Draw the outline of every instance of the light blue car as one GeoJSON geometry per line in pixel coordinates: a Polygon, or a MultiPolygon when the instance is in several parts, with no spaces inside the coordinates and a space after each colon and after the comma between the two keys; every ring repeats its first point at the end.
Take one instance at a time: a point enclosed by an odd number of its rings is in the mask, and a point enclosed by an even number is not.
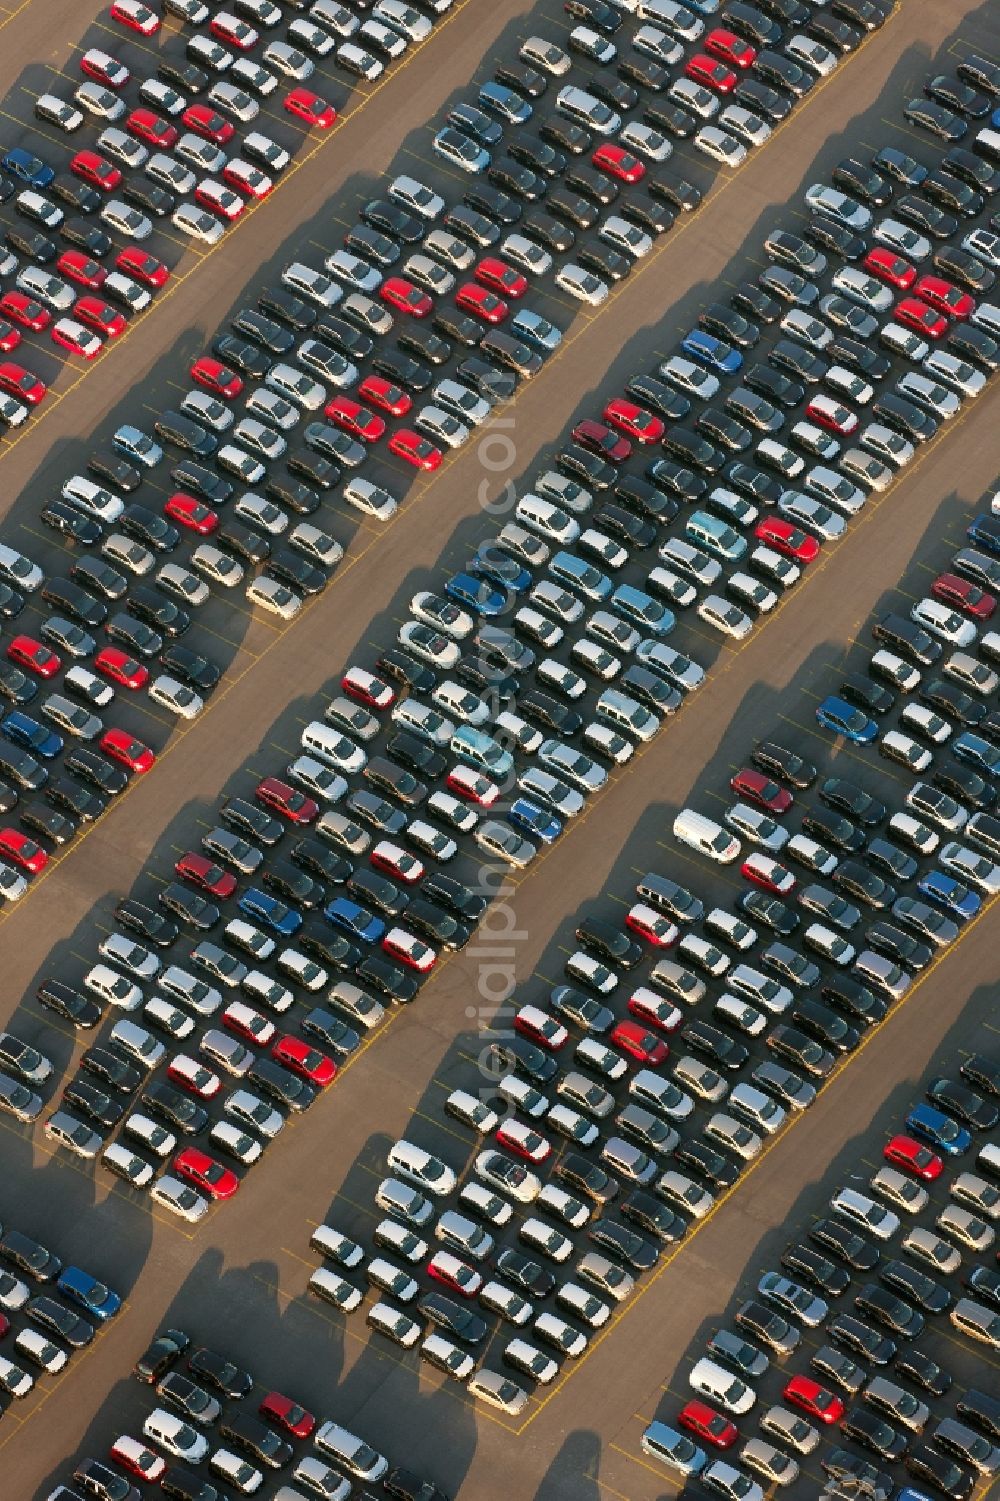
{"type": "Polygon", "coordinates": [[[562,341],[562,332],[551,322],[532,310],[526,308],[518,311],[512,320],[510,326],[511,332],[523,338],[530,346],[549,353],[556,349],[562,341]]]}

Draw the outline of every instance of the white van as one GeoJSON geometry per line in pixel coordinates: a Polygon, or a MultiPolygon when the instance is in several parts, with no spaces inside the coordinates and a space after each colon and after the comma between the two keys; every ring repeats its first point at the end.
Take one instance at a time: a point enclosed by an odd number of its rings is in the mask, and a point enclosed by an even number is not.
{"type": "Polygon", "coordinates": [[[406,1180],[437,1196],[448,1195],[457,1185],[456,1173],[439,1158],[421,1149],[405,1139],[400,1139],[393,1144],[387,1155],[387,1164],[390,1169],[406,1180]]]}
{"type": "Polygon", "coordinates": [[[741,843],[724,828],[713,820],[689,808],[683,808],[676,816],[673,823],[674,837],[680,842],[720,863],[730,864],[741,855],[741,843]]]}
{"type": "Polygon", "coordinates": [[[300,743],[303,749],[336,770],[348,774],[358,773],[364,766],[368,758],[362,749],[336,729],[317,720],[312,720],[304,727],[300,735],[300,743]]]}

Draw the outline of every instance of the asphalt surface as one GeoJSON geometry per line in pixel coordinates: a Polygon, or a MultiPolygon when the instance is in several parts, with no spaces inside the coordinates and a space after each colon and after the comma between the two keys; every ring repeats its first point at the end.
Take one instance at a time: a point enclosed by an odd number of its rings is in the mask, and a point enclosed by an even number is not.
{"type": "MultiPolygon", "coordinates": [[[[640,1336],[634,1309],[532,1413],[519,1440],[432,1378],[367,1346],[355,1319],[344,1327],[304,1303],[310,1221],[352,1226],[345,1214],[369,1197],[385,1144],[438,1101],[459,1041],[473,1049],[485,956],[468,953],[443,967],[414,1010],[401,1016],[308,1119],[288,1131],[241,1196],[191,1242],[75,1169],[10,1134],[5,1223],[15,1223],[105,1274],[136,1305],[44,1395],[3,1421],[4,1468],[19,1496],[44,1495],[59,1452],[96,1452],[139,1408],[119,1385],[146,1338],[162,1322],[178,1323],[251,1365],[266,1383],[284,1387],[437,1479],[451,1494],[490,1495],[501,1463],[509,1490],[546,1501],[607,1493],[644,1499],[673,1489],[638,1457],[639,1421],[677,1406],[660,1385],[682,1390],[682,1360],[711,1310],[723,1310],[770,1227],[812,1211],[821,1192],[800,1187],[846,1170],[858,1124],[869,1119],[873,1094],[894,1104],[945,1040],[951,1052],[967,1046],[983,1012],[962,1005],[990,968],[993,918],[984,920],[930,977],[704,1230],[684,1249],[673,1272],[646,1284],[640,1336]],[[331,1197],[343,1186],[347,1198],[330,1212],[331,1197]]],[[[776,713],[805,725],[798,682],[814,683],[912,560],[995,478],[988,444],[997,419],[995,392],[962,420],[963,434],[926,454],[888,504],[871,513],[765,631],[726,661],[691,709],[593,808],[579,828],[520,883],[509,904],[519,937],[496,963],[523,984],[552,977],[568,916],[603,891],[626,893],[636,870],[667,860],[658,844],[675,807],[713,776],[719,789],[753,737],[774,731],[776,713]]],[[[390,618],[394,603],[440,556],[441,537],[476,507],[480,459],[462,455],[339,581],[333,594],[225,689],[192,733],[179,738],[149,783],[138,786],[32,895],[3,931],[9,995],[18,998],[42,971],[54,936],[72,932],[62,951],[84,947],[91,910],[127,887],[162,833],[188,827],[227,779],[235,740],[252,758],[275,737],[275,717],[319,689],[369,634],[357,621],[390,618]]],[[[828,135],[831,108],[870,144],[882,143],[880,94],[902,89],[923,71],[923,53],[971,36],[988,51],[976,8],[951,6],[947,18],[916,2],[831,84],[825,106],[806,106],[797,128],[770,145],[615,299],[616,371],[640,367],[662,341],[650,319],[668,301],[686,312],[747,239],[753,245],[819,154],[821,164],[844,152],[828,135]]],[[[581,384],[607,390],[605,324],[584,319],[571,360],[560,360],[519,397],[514,413],[517,474],[557,434],[582,400],[581,384]]],[[[45,442],[79,431],[98,394],[88,381],[61,405],[45,442]]],[[[67,1062],[72,1043],[25,1009],[16,1028],[67,1062]]],[[[183,295],[211,308],[207,264],[183,295]]],[[[38,437],[31,436],[3,462],[14,472],[38,437]]],[[[482,29],[469,37],[469,57],[482,54],[482,29]]]]}

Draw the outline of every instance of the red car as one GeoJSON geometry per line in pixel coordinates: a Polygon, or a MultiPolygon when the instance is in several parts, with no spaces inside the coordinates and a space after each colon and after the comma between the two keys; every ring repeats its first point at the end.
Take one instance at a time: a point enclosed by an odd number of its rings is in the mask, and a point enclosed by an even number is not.
{"type": "Polygon", "coordinates": [[[130,658],[121,649],[113,647],[104,647],[96,654],[93,665],[96,670],[112,681],[131,690],[141,689],[149,680],[150,673],[146,667],[130,658]]]}
{"type": "Polygon", "coordinates": [[[234,399],[242,391],[244,383],[240,376],[211,356],[203,355],[194,361],[189,372],[191,378],[198,384],[216,394],[227,399],[234,399]]]}
{"type": "Polygon", "coordinates": [[[54,324],[50,336],[53,342],[70,353],[79,355],[88,360],[95,358],[103,348],[103,342],[92,332],[84,326],[71,320],[54,324]]]}
{"type": "Polygon", "coordinates": [[[632,994],[627,1003],[629,1013],[654,1026],[660,1031],[670,1034],[678,1029],[684,1018],[680,1008],[663,996],[644,986],[640,986],[632,994]]]}
{"type": "Polygon", "coordinates": [[[908,290],[916,280],[917,274],[915,267],[899,255],[885,247],[874,247],[864,258],[863,265],[875,277],[902,291],[908,290]]]}
{"type": "Polygon", "coordinates": [[[503,1122],[496,1130],[495,1139],[498,1145],[507,1149],[513,1155],[523,1160],[538,1164],[548,1159],[552,1152],[551,1144],[536,1130],[514,1119],[503,1122]]]}
{"type": "Polygon", "coordinates": [[[667,1044],[634,1021],[621,1020],[613,1027],[609,1035],[609,1042],[616,1044],[634,1060],[643,1064],[655,1067],[665,1062],[669,1056],[669,1048],[667,1044]]]}
{"type": "Polygon", "coordinates": [[[386,840],[382,840],[370,852],[369,859],[373,868],[391,876],[407,884],[412,884],[420,880],[426,872],[422,862],[415,856],[386,840]]]}
{"type": "Polygon", "coordinates": [[[61,669],[61,660],[50,648],[30,636],[22,634],[12,639],[5,652],[9,660],[27,669],[43,679],[51,678],[61,669]]]}
{"type": "Polygon", "coordinates": [[[21,291],[11,290],[0,296],[0,313],[29,330],[39,331],[45,328],[51,321],[51,314],[38,302],[21,291]]]}
{"type": "Polygon", "coordinates": [[[943,1170],[943,1159],[924,1145],[913,1138],[905,1135],[895,1135],[886,1145],[883,1150],[883,1156],[886,1161],[920,1179],[930,1182],[938,1178],[943,1170]]]}
{"type": "Polygon", "coordinates": [[[955,319],[967,319],[975,309],[976,304],[971,295],[943,278],[931,275],[922,275],[913,288],[913,294],[941,312],[955,319]]]}
{"type": "Polygon", "coordinates": [[[368,708],[383,709],[390,707],[397,697],[394,689],[383,680],[364,669],[352,667],[342,677],[340,686],[347,695],[368,708]]]}
{"type": "Polygon", "coordinates": [[[258,1012],[241,1001],[230,1003],[220,1018],[223,1027],[247,1042],[265,1047],[273,1038],[276,1030],[275,1024],[258,1012]]]}
{"type": "Polygon", "coordinates": [[[106,337],[117,338],[125,332],[128,326],[125,316],[110,304],[99,298],[87,295],[78,299],[73,308],[73,316],[81,322],[106,337]]]}
{"type": "Polygon", "coordinates": [[[779,815],[786,813],[792,806],[793,800],[792,794],[758,771],[744,767],[731,778],[730,788],[742,798],[760,808],[779,815]]]}
{"type": "Polygon", "coordinates": [[[219,515],[208,505],[192,496],[179,491],[169,497],[163,508],[165,514],[180,525],[202,536],[212,534],[219,526],[219,515]]]}
{"type": "Polygon", "coordinates": [[[255,199],[264,199],[273,189],[273,180],[255,165],[238,158],[227,163],[222,170],[223,181],[230,187],[255,199]]]}
{"type": "Polygon", "coordinates": [[[113,0],[109,12],[112,19],[127,27],[145,36],[152,36],[160,29],[161,20],[150,8],[139,0],[113,0]]]}
{"type": "Polygon", "coordinates": [[[503,299],[485,287],[472,283],[465,283],[455,293],[455,302],[458,307],[492,325],[501,324],[509,315],[509,306],[503,299]]]}
{"type": "Polygon", "coordinates": [[[40,404],[46,393],[46,387],[37,377],[15,362],[3,361],[0,365],[0,388],[30,405],[40,404]]]}
{"type": "Polygon", "coordinates": [[[828,395],[822,394],[814,397],[807,403],[806,415],[820,426],[841,436],[849,436],[859,425],[859,417],[848,408],[828,395]]]}
{"type": "Polygon", "coordinates": [[[244,212],[246,205],[244,200],[231,188],[212,179],[205,179],[197,185],[194,195],[196,202],[229,222],[234,221],[244,212]]]}
{"type": "Polygon", "coordinates": [[[181,117],[183,123],[188,129],[219,146],[225,145],[233,136],[235,132],[233,124],[206,104],[193,104],[186,109],[181,117]]]}
{"type": "Polygon", "coordinates": [[[719,93],[728,94],[736,87],[738,80],[737,74],[720,61],[702,53],[690,58],[683,69],[687,77],[719,93]]]}
{"type": "Polygon", "coordinates": [[[369,410],[356,400],[350,397],[338,396],[330,400],[324,409],[324,415],[344,430],[366,442],[375,442],[385,434],[386,426],[384,419],[369,410]]]}
{"type": "Polygon", "coordinates": [[[437,962],[437,955],[432,948],[414,935],[399,927],[393,927],[381,938],[381,947],[387,954],[423,974],[429,972],[437,962]]]}
{"type": "Polygon", "coordinates": [[[244,51],[252,49],[259,40],[259,33],[246,22],[224,11],[219,11],[210,23],[209,29],[212,35],[221,41],[244,51]]]}
{"type": "Polygon", "coordinates": [[[386,279],[379,288],[379,295],[386,304],[407,315],[420,319],[427,317],[433,310],[433,302],[429,295],[405,278],[393,276],[386,279]]]}
{"type": "Polygon", "coordinates": [[[772,893],[783,896],[791,892],[796,884],[796,878],[788,869],[771,856],[760,853],[752,853],[742,864],[741,873],[750,882],[772,893]]]}
{"type": "Polygon", "coordinates": [[[783,518],[767,514],[756,524],[754,533],[756,538],[780,553],[802,563],[812,562],[818,555],[821,548],[817,539],[805,533],[783,518]]]}
{"type": "Polygon", "coordinates": [[[798,1375],[791,1378],[786,1385],[783,1392],[783,1399],[826,1425],[831,1425],[840,1421],[844,1413],[844,1404],[841,1399],[808,1377],[798,1375]]]}
{"type": "Polygon", "coordinates": [[[232,896],[238,886],[235,876],[223,869],[205,856],[195,853],[187,853],[179,858],[175,864],[175,873],[190,884],[208,893],[223,899],[232,896]]]}
{"type": "Polygon", "coordinates": [[[610,427],[603,423],[590,419],[583,419],[573,427],[572,436],[581,446],[614,463],[621,463],[631,455],[632,445],[630,441],[618,434],[610,427]]]}
{"type": "Polygon", "coordinates": [[[729,1419],[708,1404],[697,1400],[693,1400],[686,1403],[677,1416],[678,1426],[696,1435],[711,1446],[722,1449],[731,1447],[738,1439],[738,1429],[729,1419]]]}
{"type": "Polygon", "coordinates": [[[481,1273],[450,1252],[440,1251],[433,1256],[427,1266],[427,1273],[433,1279],[466,1298],[473,1298],[483,1285],[484,1278],[481,1273]]]}
{"type": "Polygon", "coordinates": [[[68,250],[59,255],[55,268],[64,276],[91,290],[98,290],[103,284],[107,276],[107,271],[83,252],[75,250],[68,250]]]}
{"type": "Polygon", "coordinates": [[[156,757],[152,751],[125,731],[113,728],[106,731],[99,742],[102,750],[113,759],[137,774],[143,774],[149,771],[155,763],[156,757]]]}
{"type": "Polygon", "coordinates": [[[133,245],[120,251],[115,262],[117,269],[147,285],[156,288],[162,287],[169,278],[169,270],[165,265],[150,254],[133,245]]]}
{"type": "Polygon", "coordinates": [[[337,1075],[337,1067],[333,1060],[300,1039],[285,1035],[272,1045],[271,1054],[274,1059],[294,1073],[319,1087],[327,1087],[337,1075]]]}
{"type": "Polygon", "coordinates": [[[311,126],[317,126],[324,129],[332,128],[337,118],[337,112],[329,103],[320,96],[305,88],[297,87],[285,97],[284,106],[285,111],[303,120],[311,126]]]}
{"type": "Polygon", "coordinates": [[[933,340],[941,339],[949,330],[948,319],[927,304],[914,297],[908,297],[901,300],[894,309],[894,317],[897,322],[933,340]]]}
{"type": "Polygon", "coordinates": [[[265,1396],[259,1405],[258,1411],[261,1417],[276,1424],[288,1432],[300,1438],[307,1438],[313,1431],[316,1425],[316,1418],[301,1406],[290,1399],[276,1392],[272,1392],[265,1396]]]}
{"type": "Polygon", "coordinates": [[[992,616],[996,608],[996,598],[971,582],[954,574],[946,573],[937,577],[931,585],[931,594],[954,608],[975,619],[986,620],[992,616]]]}
{"type": "Polygon", "coordinates": [[[131,76],[128,68],[118,60],[98,49],[92,48],[83,54],[80,59],[80,70],[88,77],[110,88],[119,89],[125,86],[131,76]]]}
{"type": "Polygon", "coordinates": [[[12,828],[0,829],[0,855],[10,859],[21,868],[33,874],[41,872],[48,863],[48,854],[24,834],[12,828]]]}
{"type": "Polygon", "coordinates": [[[128,1435],[121,1435],[110,1447],[110,1456],[114,1462],[135,1478],[148,1483],[155,1483],[165,1474],[167,1466],[165,1460],[146,1445],[128,1435]]]}
{"type": "Polygon", "coordinates": [[[93,186],[105,191],[111,191],[119,186],[122,181],[122,172],[106,159],[92,150],[82,150],[73,156],[69,164],[69,170],[93,186]]]}
{"type": "Polygon", "coordinates": [[[177,1154],[173,1161],[173,1169],[179,1177],[191,1183],[213,1200],[225,1200],[231,1198],[239,1189],[239,1179],[232,1171],[207,1154],[193,1147],[187,1147],[177,1154]]]}
{"type": "Polygon", "coordinates": [[[388,448],[391,453],[403,459],[414,467],[426,471],[435,471],[442,462],[442,452],[428,440],[412,430],[400,429],[391,435],[388,441],[388,448]]]}
{"type": "Polygon", "coordinates": [[[203,1099],[213,1098],[223,1086],[220,1077],[195,1058],[185,1054],[178,1054],[169,1063],[167,1069],[168,1078],[186,1091],[203,1099]]]}
{"type": "Polygon", "coordinates": [[[703,45],[706,53],[741,70],[751,67],[757,56],[756,50],[741,37],[728,29],[716,28],[705,39],[703,45]]]}
{"type": "Polygon", "coordinates": [[[615,178],[630,184],[641,181],[646,172],[645,164],[623,147],[605,141],[592,153],[592,164],[615,178]]]}
{"type": "Polygon", "coordinates": [[[484,286],[506,297],[517,299],[523,296],[528,290],[529,284],[526,278],[513,267],[496,257],[486,257],[478,263],[473,272],[475,280],[484,286]]]}
{"type": "Polygon", "coordinates": [[[130,113],[124,122],[126,130],[132,135],[156,149],[170,150],[180,137],[180,132],[176,126],[150,109],[137,108],[130,113]]]}
{"type": "Polygon", "coordinates": [[[500,794],[500,789],[495,783],[481,773],[468,766],[460,764],[448,773],[446,783],[448,789],[466,800],[483,807],[490,807],[496,802],[500,794]]]}
{"type": "Polygon", "coordinates": [[[555,1018],[544,1012],[537,1007],[529,1005],[520,1008],[515,1014],[513,1020],[514,1030],[548,1051],[554,1052],[562,1048],[570,1040],[567,1028],[555,1018]]]}
{"type": "Polygon", "coordinates": [[[406,392],[383,377],[369,374],[358,387],[358,395],[368,402],[395,416],[404,416],[412,407],[412,399],[406,392]]]}
{"type": "Polygon", "coordinates": [[[609,424],[641,445],[656,443],[663,437],[665,430],[665,422],[634,403],[623,398],[615,398],[607,403],[602,414],[605,422],[609,424]]]}
{"type": "Polygon", "coordinates": [[[274,777],[266,777],[258,784],[255,790],[256,799],[266,807],[293,823],[300,824],[310,824],[318,817],[319,807],[317,803],[292,787],[274,777]]]}
{"type": "Polygon", "coordinates": [[[669,948],[678,941],[679,933],[678,927],[655,909],[645,904],[635,904],[627,913],[625,919],[626,927],[653,946],[659,948],[669,948]]]}
{"type": "Polygon", "coordinates": [[[22,340],[22,336],[19,330],[5,320],[0,320],[0,349],[4,352],[10,352],[18,347],[22,340]]]}

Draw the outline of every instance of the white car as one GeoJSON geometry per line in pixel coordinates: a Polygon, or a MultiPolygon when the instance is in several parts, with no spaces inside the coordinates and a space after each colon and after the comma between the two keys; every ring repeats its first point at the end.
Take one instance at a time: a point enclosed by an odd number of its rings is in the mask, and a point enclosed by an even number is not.
{"type": "Polygon", "coordinates": [[[552,255],[527,237],[518,233],[513,233],[507,236],[500,247],[502,255],[530,275],[542,275],[551,268],[553,261],[552,255]]]}
{"type": "Polygon", "coordinates": [[[179,717],[188,720],[195,719],[205,705],[203,699],[187,685],[166,674],[161,674],[149,683],[147,690],[151,699],[179,717]]]}
{"type": "Polygon", "coordinates": [[[407,175],[400,175],[391,182],[387,190],[387,197],[396,203],[430,221],[436,220],[444,212],[445,202],[441,196],[416,179],[407,175]]]}
{"type": "Polygon", "coordinates": [[[92,967],[83,978],[84,986],[103,1001],[113,1005],[126,1012],[136,1011],[144,999],[142,989],[108,964],[99,964],[92,967]]]}
{"type": "Polygon", "coordinates": [[[771,127],[754,112],[738,105],[732,104],[725,107],[718,117],[718,127],[752,147],[763,145],[770,137],[772,133],[771,127]]]}
{"type": "Polygon", "coordinates": [[[200,544],[193,552],[190,559],[192,567],[212,582],[226,588],[237,587],[242,581],[245,574],[245,567],[231,556],[210,544],[200,544]]]}
{"type": "Polygon", "coordinates": [[[338,46],[336,56],[338,63],[348,71],[369,81],[376,81],[384,71],[384,64],[365,49],[353,43],[347,42],[338,46]]]}
{"type": "Polygon", "coordinates": [[[975,625],[941,602],[926,596],[911,607],[910,616],[913,621],[922,626],[934,636],[952,646],[963,647],[971,645],[977,639],[977,630],[975,625]]]}
{"type": "Polygon", "coordinates": [[[717,125],[702,126],[695,134],[692,143],[696,148],[719,164],[731,168],[738,167],[745,160],[748,153],[746,145],[734,135],[717,125]]]}
{"type": "Polygon", "coordinates": [[[591,272],[575,263],[570,262],[562,266],[557,272],[554,279],[557,286],[574,298],[593,306],[599,306],[607,299],[609,291],[607,284],[591,272]]]}
{"type": "Polygon", "coordinates": [[[641,155],[657,162],[663,162],[672,155],[673,148],[671,142],[661,132],[646,124],[639,122],[630,122],[621,131],[619,137],[620,142],[641,155]]]}
{"type": "Polygon", "coordinates": [[[900,1224],[898,1217],[867,1195],[846,1186],[836,1193],[830,1200],[831,1208],[843,1217],[880,1240],[887,1240],[898,1231],[900,1224]]]}
{"type": "Polygon", "coordinates": [[[224,225],[222,221],[193,202],[182,202],[172,215],[173,226],[190,238],[195,239],[210,246],[217,244],[224,234],[224,225]]]}
{"type": "Polygon", "coordinates": [[[896,251],[905,258],[914,261],[923,261],[931,255],[931,241],[903,222],[890,217],[875,222],[871,227],[870,233],[876,242],[896,251]]]}
{"type": "Polygon", "coordinates": [[[795,521],[827,541],[839,540],[846,529],[846,522],[843,516],[832,511],[817,499],[793,490],[784,491],[778,502],[777,508],[783,516],[795,521]]]}
{"type": "Polygon", "coordinates": [[[470,435],[470,429],[456,417],[438,406],[429,405],[420,409],[413,417],[414,426],[422,432],[451,448],[458,448],[467,441],[470,435]]]}
{"type": "Polygon", "coordinates": [[[966,235],[962,242],[962,248],[993,269],[1000,267],[1000,234],[981,228],[975,228],[966,235]]]}
{"type": "Polygon", "coordinates": [[[461,652],[456,643],[420,622],[408,621],[399,629],[398,639],[404,647],[422,660],[442,669],[449,670],[457,665],[461,657],[461,652]]]}
{"type": "Polygon", "coordinates": [[[153,227],[151,220],[135,208],[121,200],[112,198],[105,202],[100,211],[100,218],[112,228],[132,240],[143,240],[151,236],[153,227]]]}
{"type": "Polygon", "coordinates": [[[742,1414],[750,1410],[756,1402],[756,1393],[749,1385],[713,1360],[704,1358],[697,1361],[688,1376],[689,1385],[698,1393],[731,1413],[742,1414]]]}
{"type": "Polygon", "coordinates": [[[807,188],[804,196],[806,205],[811,213],[824,215],[857,232],[862,232],[868,228],[872,219],[871,211],[848,194],[825,184],[814,184],[807,188]]]}
{"type": "Polygon", "coordinates": [[[384,279],[381,272],[362,258],[343,249],[339,249],[324,258],[324,266],[332,275],[361,291],[367,292],[376,291],[384,279]]]}
{"type": "Polygon", "coordinates": [[[598,237],[618,250],[635,259],[641,259],[651,252],[653,244],[651,236],[630,221],[618,215],[610,215],[598,229],[598,237]]]}
{"type": "Polygon", "coordinates": [[[750,634],[753,628],[753,620],[734,605],[719,595],[708,595],[697,605],[697,612],[700,619],[717,631],[734,639],[741,640],[750,634]]]}
{"type": "Polygon", "coordinates": [[[175,1458],[186,1460],[191,1463],[198,1463],[208,1451],[209,1441],[205,1435],[199,1433],[176,1414],[157,1406],[143,1422],[143,1435],[175,1458]]]}
{"type": "Polygon", "coordinates": [[[259,606],[269,613],[277,615],[284,620],[293,619],[301,609],[304,602],[301,596],[276,580],[262,575],[251,582],[247,587],[246,596],[251,603],[259,606]]]}
{"type": "Polygon", "coordinates": [[[269,43],[265,48],[262,55],[263,62],[275,68],[287,77],[302,83],[311,76],[315,69],[315,63],[297,48],[284,41],[276,40],[269,43]]]}
{"type": "Polygon", "coordinates": [[[196,1193],[194,1189],[170,1175],[164,1175],[150,1187],[150,1196],[155,1202],[189,1223],[196,1223],[204,1217],[209,1207],[208,1201],[196,1193]]]}

